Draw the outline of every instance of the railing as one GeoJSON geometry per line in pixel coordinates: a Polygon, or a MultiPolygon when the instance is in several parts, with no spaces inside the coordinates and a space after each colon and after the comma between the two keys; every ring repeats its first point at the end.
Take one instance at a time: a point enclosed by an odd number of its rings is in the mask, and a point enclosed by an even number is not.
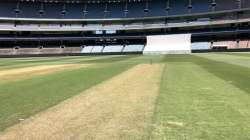
{"type": "Polygon", "coordinates": [[[113,24],[109,25],[93,24],[86,25],[84,26],[80,24],[69,25],[51,24],[46,25],[44,24],[35,24],[15,25],[11,23],[10,24],[4,23],[5,24],[0,23],[0,31],[34,31],[32,32],[41,31],[51,31],[55,32],[68,31],[84,31],[109,30],[132,30],[153,29],[169,28],[184,27],[191,27],[198,26],[217,25],[226,24],[237,23],[241,23],[250,22],[250,18],[246,18],[244,19],[233,19],[221,20],[201,21],[182,22],[176,23],[166,23],[162,22],[150,23],[143,23],[141,22],[123,25],[124,24],[113,24]]]}
{"type": "Polygon", "coordinates": [[[242,8],[240,9],[234,9],[230,10],[216,11],[202,13],[190,13],[179,15],[158,16],[148,17],[140,17],[122,18],[124,17],[118,18],[107,18],[89,19],[68,19],[42,18],[22,18],[4,17],[0,17],[0,21],[17,22],[15,21],[28,22],[58,22],[69,23],[73,23],[77,22],[77,23],[81,22],[88,23],[95,22],[93,23],[100,22],[98,23],[109,22],[119,22],[144,21],[158,20],[165,19],[173,19],[192,18],[194,17],[199,18],[205,17],[218,16],[228,14],[236,14],[242,12],[250,12],[250,8],[242,8]]]}

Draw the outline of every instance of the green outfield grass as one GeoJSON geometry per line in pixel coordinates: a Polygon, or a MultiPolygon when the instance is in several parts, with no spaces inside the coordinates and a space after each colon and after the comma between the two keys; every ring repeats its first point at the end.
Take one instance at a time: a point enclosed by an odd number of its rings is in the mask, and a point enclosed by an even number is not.
{"type": "MultiPolygon", "coordinates": [[[[35,58],[4,58],[0,59],[0,70],[12,69],[16,68],[20,68],[34,66],[56,64],[63,64],[74,63],[72,64],[79,63],[86,63],[86,61],[90,61],[89,63],[92,61],[98,61],[99,58],[102,62],[103,59],[112,59],[113,57],[115,58],[120,56],[87,56],[81,57],[75,56],[77,57],[53,57],[35,58]]],[[[112,60],[111,61],[112,63],[112,60]]]]}
{"type": "MultiPolygon", "coordinates": [[[[80,93],[82,91],[105,80],[126,70],[132,66],[132,64],[127,64],[121,61],[115,60],[114,61],[110,60],[109,62],[114,62],[109,64],[98,65],[87,68],[82,68],[74,70],[68,70],[40,76],[36,76],[28,79],[23,80],[19,80],[15,82],[9,82],[0,84],[0,131],[11,125],[18,123],[19,119],[24,119],[31,115],[43,110],[56,104],[61,101],[80,93]]],[[[79,61],[82,63],[88,60],[87,58],[83,57],[76,61],[75,62],[75,58],[70,58],[64,58],[61,60],[56,59],[56,61],[53,59],[46,60],[54,64],[63,62],[65,59],[67,60],[72,59],[71,63],[78,63],[79,61]]],[[[44,60],[39,60],[35,61],[38,65],[44,64],[44,60]]],[[[120,60],[125,61],[135,56],[130,56],[120,60]]],[[[26,63],[33,63],[33,61],[30,61],[26,63]]],[[[18,62],[13,62],[16,63],[18,66],[18,62]]],[[[106,59],[103,60],[106,62],[106,59]]],[[[98,57],[95,59],[99,59],[98,57]]]]}
{"type": "Polygon", "coordinates": [[[231,53],[226,53],[220,54],[217,53],[213,54],[199,54],[195,55],[198,56],[209,59],[216,61],[227,63],[235,65],[240,65],[238,66],[246,67],[250,68],[250,64],[249,57],[245,57],[247,56],[243,55],[247,53],[241,54],[243,53],[238,54],[237,52],[237,54],[231,53]]]}
{"type": "Polygon", "coordinates": [[[153,125],[150,137],[151,139],[155,139],[198,140],[202,139],[211,140],[221,140],[250,139],[250,95],[249,84],[250,86],[249,68],[224,62],[220,62],[200,57],[187,55],[187,56],[179,55],[181,56],[166,56],[165,60],[166,64],[162,79],[160,94],[156,103],[155,112],[153,118],[153,125]]]}
{"type": "Polygon", "coordinates": [[[11,126],[19,122],[19,119],[25,119],[37,113],[55,105],[66,99],[76,95],[91,87],[123,72],[138,64],[160,64],[164,65],[161,81],[159,84],[160,89],[155,102],[154,111],[151,122],[147,127],[148,139],[163,140],[249,140],[250,138],[250,58],[248,53],[218,53],[214,54],[209,54],[177,55],[155,56],[109,56],[87,57],[32,58],[6,59],[0,59],[0,71],[5,70],[32,66],[62,64],[92,64],[90,67],[61,71],[44,75],[36,76],[16,81],[4,82],[0,82],[0,132],[11,126]]]}
{"type": "Polygon", "coordinates": [[[232,55],[241,56],[250,57],[250,53],[248,52],[244,53],[226,53],[232,55]]]}

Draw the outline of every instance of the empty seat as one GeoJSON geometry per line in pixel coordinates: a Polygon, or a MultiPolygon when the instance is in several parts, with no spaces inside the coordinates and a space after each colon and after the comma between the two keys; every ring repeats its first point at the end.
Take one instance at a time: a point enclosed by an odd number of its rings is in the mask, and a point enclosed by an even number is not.
{"type": "MultiPolygon", "coordinates": [[[[169,0],[169,6],[165,0],[153,0],[148,2],[148,4],[144,1],[129,1],[126,10],[126,4],[123,2],[110,2],[106,4],[104,3],[87,3],[87,7],[85,3],[64,3],[48,2],[44,2],[42,7],[40,2],[34,1],[21,1],[18,7],[16,2],[12,2],[0,1],[0,17],[16,17],[15,9],[19,10],[18,11],[17,17],[28,18],[40,18],[40,16],[43,18],[56,18],[79,19],[86,18],[90,19],[103,18],[123,18],[126,14],[128,18],[132,18],[148,16],[150,17],[155,16],[162,16],[166,15],[166,10],[168,10],[169,15],[181,15],[189,13],[188,11],[195,13],[208,12],[211,7],[211,0],[191,0],[189,4],[189,0],[169,0]],[[40,13],[42,10],[42,14],[40,13]]],[[[227,0],[225,3],[225,0],[216,0],[215,10],[219,11],[224,10],[230,10],[240,8],[238,0],[227,0]]],[[[241,8],[249,8],[250,4],[249,0],[241,0],[241,8]]]]}
{"type": "Polygon", "coordinates": [[[0,55],[13,55],[14,51],[14,49],[12,48],[0,48],[0,55]]]}
{"type": "Polygon", "coordinates": [[[124,8],[124,4],[122,3],[112,3],[108,5],[108,9],[110,12],[106,18],[120,18],[124,17],[124,13],[123,12],[124,8]]]}
{"type": "Polygon", "coordinates": [[[94,19],[103,18],[104,16],[104,5],[102,4],[88,4],[87,8],[88,10],[88,15],[87,13],[86,18],[90,18],[94,19]]]}
{"type": "Polygon", "coordinates": [[[61,54],[63,51],[64,50],[58,47],[53,47],[49,48],[51,47],[45,47],[47,48],[40,49],[40,53],[45,54],[61,54]]]}
{"type": "Polygon", "coordinates": [[[94,46],[91,52],[92,53],[101,53],[104,47],[102,46],[94,46]]]}
{"type": "Polygon", "coordinates": [[[104,53],[117,52],[122,52],[123,46],[121,45],[112,45],[108,46],[105,46],[103,50],[104,53]]]}
{"type": "Polygon", "coordinates": [[[228,10],[237,9],[237,4],[236,0],[225,0],[227,1],[223,0],[216,0],[216,9],[215,7],[216,11],[228,10]]]}
{"type": "Polygon", "coordinates": [[[142,52],[144,48],[144,45],[126,45],[123,51],[124,52],[142,52]]]}
{"type": "Polygon", "coordinates": [[[239,42],[239,46],[237,47],[242,48],[249,48],[250,47],[249,44],[250,46],[249,42],[250,44],[249,40],[242,40],[239,42]]]}
{"type": "Polygon", "coordinates": [[[218,41],[213,43],[213,47],[227,47],[229,49],[237,48],[237,46],[236,41],[218,41]]]}
{"type": "Polygon", "coordinates": [[[172,15],[180,15],[187,14],[188,12],[187,4],[188,6],[187,0],[170,0],[170,7],[169,14],[172,15]]]}
{"type": "Polygon", "coordinates": [[[166,9],[165,11],[166,5],[166,1],[164,0],[156,0],[158,1],[153,1],[149,3],[149,10],[148,14],[149,18],[151,16],[165,16],[166,14],[166,9]]]}
{"type": "Polygon", "coordinates": [[[59,13],[61,13],[62,5],[57,3],[48,3],[44,4],[44,13],[43,18],[61,18],[61,14],[59,13]]]}
{"type": "Polygon", "coordinates": [[[140,2],[132,2],[128,3],[128,12],[127,17],[131,18],[134,17],[144,17],[144,10],[143,12],[144,8],[144,3],[140,2]]]}
{"type": "Polygon", "coordinates": [[[80,53],[81,52],[81,48],[79,47],[66,47],[64,48],[63,49],[63,53],[80,53]]]}
{"type": "Polygon", "coordinates": [[[84,5],[82,4],[67,4],[65,8],[66,8],[66,11],[65,18],[72,19],[83,18],[83,11],[84,5]]]}
{"type": "Polygon", "coordinates": [[[40,5],[38,4],[34,4],[34,2],[22,2],[21,4],[20,2],[20,7],[21,13],[20,11],[19,17],[24,18],[38,18],[39,16],[39,10],[38,10],[40,5]]]}
{"type": "Polygon", "coordinates": [[[242,3],[241,4],[242,8],[250,8],[250,0],[241,0],[242,3]]]}
{"type": "Polygon", "coordinates": [[[210,49],[211,45],[211,43],[209,42],[195,42],[191,44],[191,49],[194,50],[203,50],[210,49]]]}
{"type": "Polygon", "coordinates": [[[86,46],[81,49],[81,53],[91,53],[94,46],[86,46]]]}
{"type": "Polygon", "coordinates": [[[16,50],[16,54],[22,55],[25,54],[39,54],[40,53],[40,49],[36,48],[24,48],[20,47],[20,48],[16,50]]]}
{"type": "Polygon", "coordinates": [[[209,0],[192,0],[192,13],[196,13],[209,12],[210,8],[210,5],[209,0]]]}

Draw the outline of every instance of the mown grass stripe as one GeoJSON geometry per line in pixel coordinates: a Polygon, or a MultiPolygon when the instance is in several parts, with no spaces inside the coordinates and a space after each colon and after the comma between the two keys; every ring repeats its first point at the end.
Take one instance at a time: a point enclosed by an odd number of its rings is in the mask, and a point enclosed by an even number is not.
{"type": "Polygon", "coordinates": [[[139,56],[140,55],[124,55],[126,56],[120,55],[122,56],[117,56],[109,58],[108,56],[108,58],[98,59],[89,60],[83,61],[86,63],[110,63],[122,61],[129,59],[135,58],[139,56]]]}
{"type": "Polygon", "coordinates": [[[157,94],[160,77],[162,68],[162,65],[141,64],[134,67],[98,85],[93,87],[74,97],[54,107],[36,115],[24,122],[14,126],[1,134],[0,135],[0,139],[44,139],[49,139],[53,138],[54,140],[71,139],[73,135],[75,139],[104,139],[108,140],[119,139],[143,139],[145,135],[145,129],[147,128],[152,112],[155,98],[157,94]]]}
{"type": "Polygon", "coordinates": [[[202,67],[211,73],[217,76],[226,81],[230,84],[232,84],[237,87],[245,91],[250,94],[250,68],[241,66],[240,65],[236,65],[223,62],[216,61],[205,58],[204,58],[197,56],[193,56],[193,62],[202,67]]]}
{"type": "Polygon", "coordinates": [[[250,57],[250,53],[226,53],[224,54],[230,55],[237,56],[250,57]]]}
{"type": "Polygon", "coordinates": [[[54,105],[60,102],[81,92],[86,89],[103,81],[128,69],[132,66],[125,63],[112,63],[114,64],[105,65],[101,67],[95,68],[87,68],[61,72],[50,74],[45,76],[41,76],[30,79],[18,81],[6,84],[0,85],[0,113],[1,111],[0,120],[0,130],[3,130],[7,127],[16,123],[18,123],[18,119],[22,118],[26,118],[36,113],[54,105]]]}
{"type": "Polygon", "coordinates": [[[239,56],[235,55],[231,55],[224,53],[221,54],[220,52],[220,54],[216,53],[208,54],[209,53],[205,54],[193,54],[197,56],[198,56],[212,60],[222,62],[231,64],[236,65],[237,65],[250,68],[250,57],[239,56]]]}
{"type": "Polygon", "coordinates": [[[24,60],[12,59],[13,58],[7,59],[5,59],[5,61],[1,63],[0,64],[1,68],[0,69],[17,68],[17,67],[28,66],[33,66],[43,64],[47,64],[53,62],[65,62],[63,61],[67,62],[67,61],[71,62],[74,61],[72,62],[79,60],[77,59],[83,60],[88,58],[90,57],[79,57],[81,58],[77,57],[56,57],[54,58],[48,58],[44,59],[46,58],[40,59],[42,58],[36,58],[28,59],[28,58],[24,60]]]}
{"type": "Polygon", "coordinates": [[[245,91],[247,92],[245,93],[250,93],[250,68],[238,65],[228,63],[224,62],[217,61],[202,57],[202,54],[201,56],[193,55],[168,55],[170,56],[166,56],[164,60],[166,62],[191,62],[196,64],[205,69],[209,72],[217,76],[226,81],[228,81],[229,84],[232,84],[241,89],[245,91]]]}
{"type": "MultiPolygon", "coordinates": [[[[250,114],[249,105],[250,95],[230,84],[226,81],[209,72],[205,69],[194,63],[190,62],[168,62],[164,73],[159,96],[157,100],[153,121],[153,130],[149,139],[183,139],[194,140],[198,139],[209,140],[211,139],[216,140],[225,140],[246,139],[250,139],[250,120],[249,118],[250,114]]],[[[192,58],[194,59],[201,60],[198,58],[192,58]]]]}
{"type": "Polygon", "coordinates": [[[13,58],[9,59],[4,59],[6,60],[5,63],[0,64],[0,70],[12,69],[16,68],[20,68],[34,66],[44,65],[55,64],[61,64],[76,63],[80,63],[78,64],[85,63],[89,60],[93,60],[100,59],[100,62],[102,59],[106,59],[114,56],[83,56],[81,57],[64,57],[46,58],[42,58],[44,59],[38,58],[26,58],[25,60],[21,60],[15,59],[13,61],[13,58]]]}

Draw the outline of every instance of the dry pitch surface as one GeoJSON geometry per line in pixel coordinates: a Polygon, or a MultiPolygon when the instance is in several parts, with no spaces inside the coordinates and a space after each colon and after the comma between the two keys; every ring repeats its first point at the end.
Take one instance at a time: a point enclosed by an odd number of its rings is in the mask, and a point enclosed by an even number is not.
{"type": "Polygon", "coordinates": [[[161,74],[163,69],[163,65],[157,64],[154,65],[142,64],[134,67],[110,79],[83,92],[79,95],[65,101],[18,124],[5,130],[5,131],[0,134],[0,140],[12,140],[16,139],[29,140],[42,140],[51,139],[55,140],[70,139],[103,139],[143,139],[147,136],[147,132],[150,126],[152,116],[154,107],[154,103],[158,93],[161,74]]]}

